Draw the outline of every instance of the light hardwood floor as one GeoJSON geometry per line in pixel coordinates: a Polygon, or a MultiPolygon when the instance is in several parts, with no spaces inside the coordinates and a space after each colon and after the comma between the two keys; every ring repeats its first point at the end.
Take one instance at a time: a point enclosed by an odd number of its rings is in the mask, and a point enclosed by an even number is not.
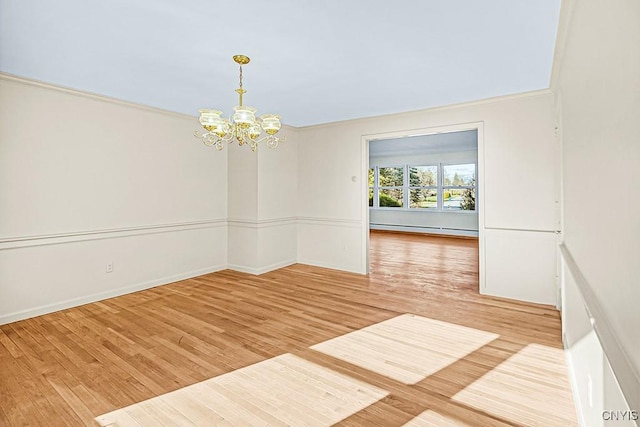
{"type": "Polygon", "coordinates": [[[385,397],[340,421],[341,425],[361,426],[440,425],[576,425],[561,349],[559,314],[555,308],[478,295],[478,240],[375,232],[371,236],[371,275],[365,276],[298,264],[256,277],[227,270],[31,319],[0,326],[0,425],[94,425],[94,418],[102,414],[287,353],[389,392],[385,397]],[[309,347],[399,316],[411,312],[439,325],[451,324],[456,330],[472,329],[493,339],[458,359],[454,359],[415,383],[409,385],[366,367],[309,347]],[[552,387],[558,395],[552,407],[540,401],[546,387],[552,387]],[[545,383],[543,388],[526,390],[534,383],[545,383]],[[524,390],[529,398],[513,398],[524,390]]]}

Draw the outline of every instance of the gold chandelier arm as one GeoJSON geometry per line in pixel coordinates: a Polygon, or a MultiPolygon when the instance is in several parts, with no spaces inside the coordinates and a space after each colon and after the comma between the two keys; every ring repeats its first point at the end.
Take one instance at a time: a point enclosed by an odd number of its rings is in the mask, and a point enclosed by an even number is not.
{"type": "Polygon", "coordinates": [[[224,148],[224,143],[231,143],[234,139],[233,134],[229,134],[221,137],[213,132],[208,131],[201,134],[198,130],[194,131],[194,136],[202,141],[205,146],[214,146],[219,151],[224,148]]]}
{"type": "Polygon", "coordinates": [[[273,114],[264,114],[257,119],[255,115],[256,109],[252,107],[243,105],[243,95],[247,92],[243,87],[243,73],[242,66],[250,63],[250,58],[244,55],[234,55],[233,59],[239,66],[239,86],[235,91],[239,96],[239,105],[233,108],[235,112],[227,119],[221,117],[222,111],[204,108],[199,110],[200,115],[199,120],[206,132],[202,133],[195,131],[194,136],[202,140],[205,145],[214,146],[218,150],[222,150],[225,143],[232,143],[235,139],[240,146],[247,145],[255,152],[259,143],[264,141],[269,148],[276,148],[280,141],[285,141],[284,137],[276,137],[275,134],[281,129],[280,116],[273,114]],[[261,136],[262,132],[266,132],[267,136],[261,136]]]}
{"type": "Polygon", "coordinates": [[[277,148],[280,142],[285,142],[287,137],[277,137],[273,135],[267,135],[262,137],[254,139],[249,139],[251,140],[251,144],[256,146],[261,143],[266,143],[267,147],[273,149],[277,148]]]}

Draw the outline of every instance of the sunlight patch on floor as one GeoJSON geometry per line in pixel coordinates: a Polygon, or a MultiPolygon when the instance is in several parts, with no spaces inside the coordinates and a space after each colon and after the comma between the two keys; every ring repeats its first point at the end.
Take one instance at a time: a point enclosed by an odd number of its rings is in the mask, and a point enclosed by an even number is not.
{"type": "Polygon", "coordinates": [[[570,426],[578,425],[574,411],[566,409],[574,408],[563,350],[536,344],[530,344],[509,358],[453,396],[452,400],[512,422],[525,425],[570,426]]]}
{"type": "Polygon", "coordinates": [[[364,328],[310,347],[312,349],[391,378],[406,384],[415,384],[498,338],[500,335],[410,314],[405,314],[364,328]]]}
{"type": "Polygon", "coordinates": [[[102,426],[159,426],[260,425],[282,426],[289,425],[329,426],[361,410],[386,396],[388,392],[307,361],[290,353],[264,361],[97,417],[96,421],[102,426]]]}

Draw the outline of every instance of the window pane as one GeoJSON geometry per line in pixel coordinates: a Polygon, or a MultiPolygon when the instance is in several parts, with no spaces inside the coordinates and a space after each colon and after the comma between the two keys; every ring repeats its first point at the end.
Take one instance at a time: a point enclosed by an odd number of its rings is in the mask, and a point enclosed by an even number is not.
{"type": "Polygon", "coordinates": [[[371,167],[368,172],[368,183],[369,187],[373,187],[374,185],[374,176],[375,176],[373,167],[372,169],[371,167]]]}
{"type": "Polygon", "coordinates": [[[403,189],[379,189],[379,207],[403,207],[403,189]]]}
{"type": "Polygon", "coordinates": [[[403,177],[404,167],[387,167],[385,168],[379,168],[379,186],[403,186],[403,177]]]}
{"type": "Polygon", "coordinates": [[[447,165],[443,166],[443,178],[445,186],[462,186],[475,185],[475,164],[461,164],[457,165],[447,165]]]}
{"type": "Polygon", "coordinates": [[[456,210],[475,210],[475,189],[469,188],[467,189],[445,189],[443,192],[443,209],[456,210]]]}
{"type": "Polygon", "coordinates": [[[373,207],[373,199],[374,191],[373,187],[369,187],[369,206],[372,207],[373,207]]]}
{"type": "Polygon", "coordinates": [[[437,189],[411,189],[410,191],[409,198],[410,208],[437,208],[437,189]]]}
{"type": "Polygon", "coordinates": [[[409,168],[409,186],[419,187],[432,186],[437,186],[437,166],[414,166],[409,168]]]}

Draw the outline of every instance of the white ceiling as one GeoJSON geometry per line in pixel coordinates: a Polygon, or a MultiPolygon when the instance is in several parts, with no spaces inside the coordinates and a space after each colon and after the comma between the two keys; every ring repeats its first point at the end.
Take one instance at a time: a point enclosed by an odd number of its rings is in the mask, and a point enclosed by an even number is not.
{"type": "Polygon", "coordinates": [[[253,61],[244,68],[245,103],[258,108],[258,113],[281,113],[285,124],[300,126],[434,107],[544,88],[548,88],[561,0],[269,0],[224,1],[220,0],[0,0],[0,68],[3,72],[164,109],[196,115],[199,107],[216,107],[228,114],[237,102],[237,66],[230,58],[235,54],[247,54],[253,61]]]}

